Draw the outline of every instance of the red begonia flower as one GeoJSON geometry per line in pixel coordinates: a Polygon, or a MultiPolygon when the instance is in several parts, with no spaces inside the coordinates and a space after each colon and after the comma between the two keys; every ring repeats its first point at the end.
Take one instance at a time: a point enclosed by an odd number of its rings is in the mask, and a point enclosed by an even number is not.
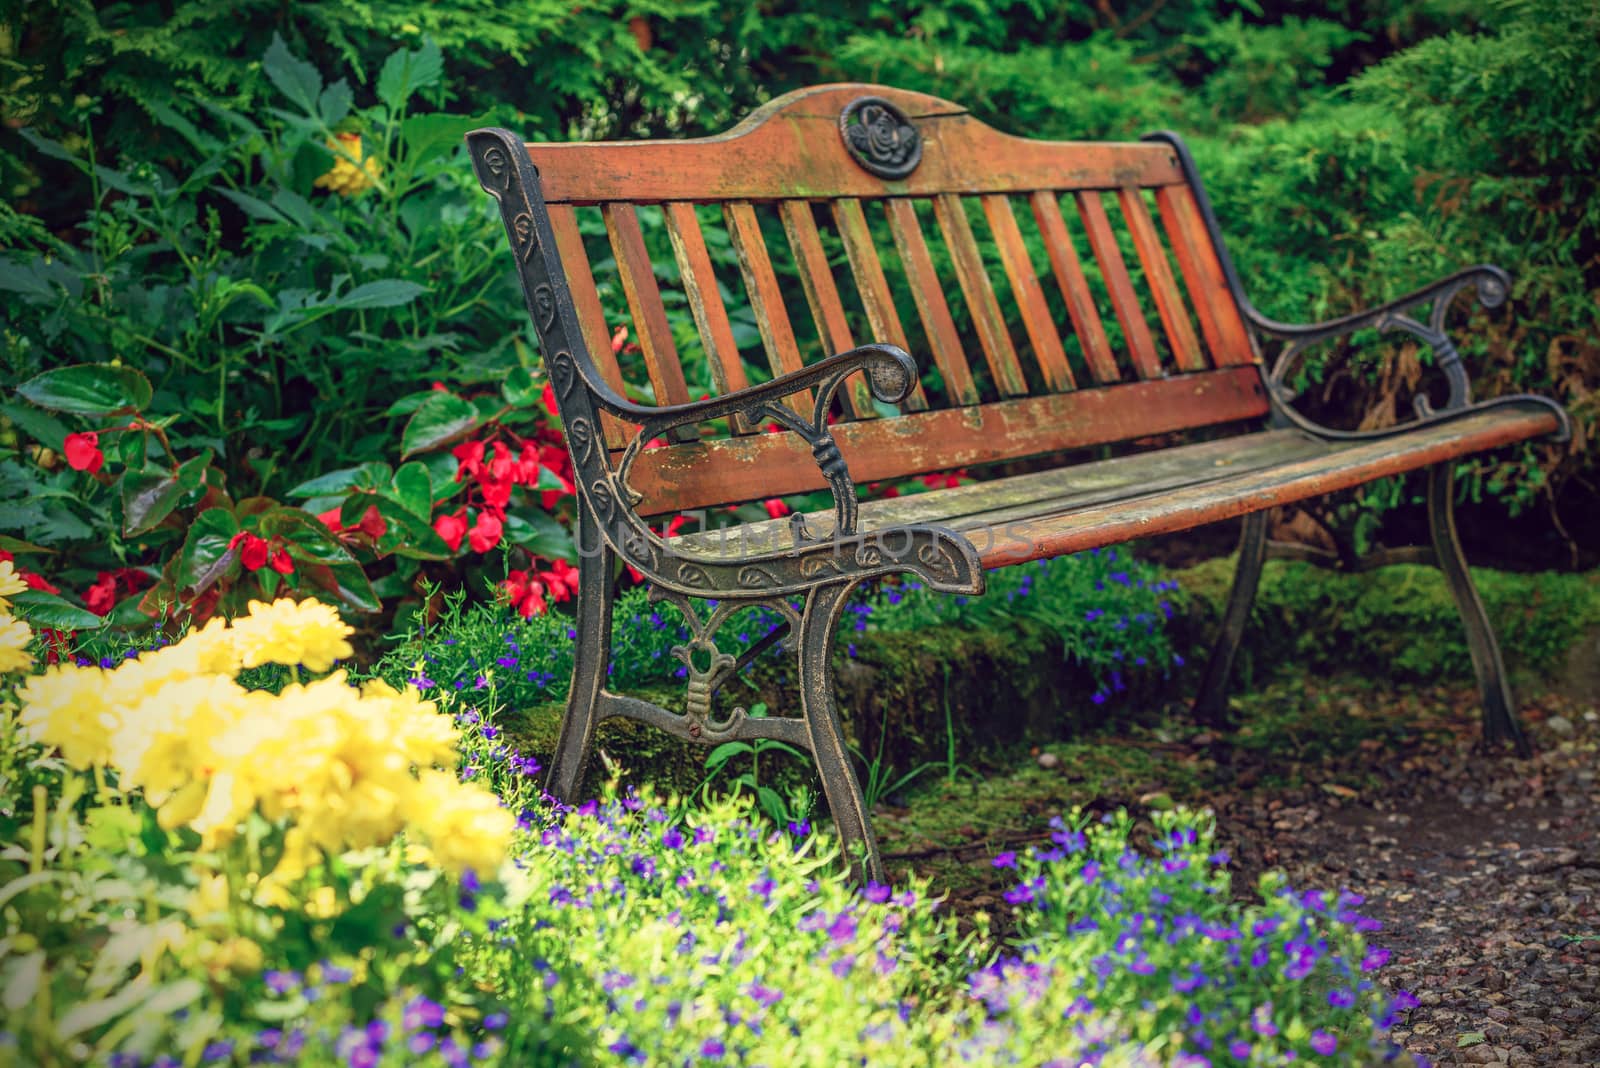
{"type": "Polygon", "coordinates": [[[280,548],[271,555],[270,562],[272,569],[280,574],[286,575],[292,573],[295,566],[293,560],[286,549],[280,548]]]}
{"type": "Polygon", "coordinates": [[[541,400],[544,407],[551,417],[559,417],[556,397],[553,387],[550,383],[546,383],[541,392],[541,400]]]}
{"type": "Polygon", "coordinates": [[[457,551],[467,531],[466,510],[463,509],[454,514],[442,514],[436,518],[433,526],[434,530],[452,551],[457,551]]]}
{"type": "Polygon", "coordinates": [[[68,464],[74,470],[97,473],[104,464],[104,455],[98,446],[98,434],[93,431],[69,434],[65,439],[63,450],[68,464]]]}
{"type": "Polygon", "coordinates": [[[771,518],[776,519],[789,514],[792,510],[784,501],[778,498],[772,498],[762,502],[763,507],[771,518]]]}
{"type": "Polygon", "coordinates": [[[487,552],[500,542],[503,526],[501,519],[486,509],[479,513],[476,521],[468,534],[469,547],[478,553],[487,552]]]}
{"type": "Polygon", "coordinates": [[[248,571],[258,570],[267,564],[269,555],[269,547],[267,542],[252,533],[240,531],[229,542],[229,549],[238,548],[241,562],[248,571]]]}
{"type": "Polygon", "coordinates": [[[85,591],[83,597],[85,605],[89,611],[102,616],[107,615],[115,605],[116,595],[116,577],[114,573],[101,571],[97,574],[95,582],[85,591]]]}
{"type": "Polygon", "coordinates": [[[387,524],[381,515],[376,505],[370,505],[364,514],[358,526],[360,530],[376,541],[382,537],[387,532],[387,524]]]}
{"type": "Polygon", "coordinates": [[[528,570],[514,570],[509,572],[506,580],[501,584],[514,608],[522,615],[529,618],[536,615],[543,615],[549,608],[543,597],[544,587],[540,581],[532,576],[528,570]]]}
{"type": "Polygon", "coordinates": [[[579,584],[579,571],[564,560],[555,560],[550,569],[539,573],[539,577],[544,583],[551,599],[559,603],[569,600],[577,592],[579,584]]]}
{"type": "Polygon", "coordinates": [[[345,529],[340,521],[341,507],[335,507],[325,512],[317,514],[317,518],[334,533],[341,533],[345,529]]]}
{"type": "Polygon", "coordinates": [[[461,444],[452,449],[452,455],[458,460],[459,464],[456,480],[463,481],[476,475],[480,469],[484,455],[485,445],[483,441],[469,441],[461,444]]]}

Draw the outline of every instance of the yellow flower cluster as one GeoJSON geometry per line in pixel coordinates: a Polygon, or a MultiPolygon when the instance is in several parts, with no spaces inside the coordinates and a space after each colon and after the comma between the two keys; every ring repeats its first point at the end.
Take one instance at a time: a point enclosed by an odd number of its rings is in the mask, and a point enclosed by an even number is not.
{"type": "Polygon", "coordinates": [[[0,675],[27,669],[31,666],[33,659],[28,647],[33,635],[26,624],[14,618],[11,614],[10,596],[24,591],[29,587],[17,574],[11,560],[0,561],[0,675]]]}
{"type": "Polygon", "coordinates": [[[357,133],[340,133],[325,143],[335,157],[333,168],[313,181],[314,186],[327,189],[346,197],[357,195],[374,185],[378,172],[378,160],[374,157],[365,157],[361,136],[357,133]]]}
{"type": "Polygon", "coordinates": [[[124,662],[113,669],[54,667],[20,688],[23,727],[76,767],[110,766],[124,790],[141,789],[164,827],[188,826],[210,847],[227,842],[252,811],[290,826],[284,876],[307,865],[317,849],[327,853],[382,845],[406,828],[425,836],[442,867],[494,872],[505,855],[515,822],[494,795],[434,766],[455,767],[457,730],[433,703],[375,680],[353,688],[342,670],[312,683],[290,685],[278,694],[244,689],[233,677],[240,668],[269,662],[326,669],[351,653],[348,628],[327,605],[284,599],[270,605],[253,602],[248,616],[228,624],[218,618],[174,645],[124,662]]]}

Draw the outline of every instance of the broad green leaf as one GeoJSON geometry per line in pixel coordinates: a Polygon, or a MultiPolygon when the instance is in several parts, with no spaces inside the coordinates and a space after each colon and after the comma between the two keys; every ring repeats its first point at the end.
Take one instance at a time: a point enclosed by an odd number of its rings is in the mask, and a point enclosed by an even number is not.
{"type": "Polygon", "coordinates": [[[322,89],[322,80],[314,65],[295,57],[278,34],[274,33],[271,44],[263,57],[262,66],[264,72],[277,88],[307,114],[316,114],[318,97],[322,89]]]}
{"type": "Polygon", "coordinates": [[[398,111],[417,90],[436,84],[443,74],[442,56],[437,45],[429,38],[415,52],[402,48],[388,56],[381,69],[377,83],[377,90],[380,101],[392,111],[398,111]]]}
{"type": "Polygon", "coordinates": [[[306,481],[286,491],[286,496],[301,498],[335,494],[358,485],[368,487],[390,478],[390,471],[387,465],[373,460],[359,466],[336,470],[306,481]]]}
{"type": "Polygon", "coordinates": [[[535,555],[551,559],[562,559],[571,562],[577,559],[576,547],[571,534],[557,521],[547,513],[534,511],[508,515],[504,531],[506,539],[535,555]]]}
{"type": "Polygon", "coordinates": [[[357,564],[333,565],[310,563],[299,568],[305,580],[311,585],[330,593],[342,602],[359,611],[366,612],[376,612],[381,610],[382,606],[363,570],[357,564]]]}
{"type": "Polygon", "coordinates": [[[532,406],[541,400],[542,384],[535,381],[530,373],[522,368],[515,368],[506,378],[502,385],[502,394],[506,403],[516,407],[532,406]]]}
{"type": "Polygon", "coordinates": [[[68,427],[59,420],[35,407],[13,402],[0,403],[0,414],[4,415],[36,441],[58,451],[63,447],[65,438],[69,431],[68,427]]]}
{"type": "Polygon", "coordinates": [[[228,548],[230,540],[240,531],[237,520],[232,512],[219,508],[212,508],[204,511],[195,519],[179,552],[175,580],[179,589],[198,594],[217,581],[232,563],[236,555],[228,548]]]}
{"type": "Polygon", "coordinates": [[[395,279],[382,279],[360,285],[323,303],[342,309],[364,309],[400,306],[409,303],[418,296],[427,292],[427,288],[416,283],[395,279]]]}
{"type": "Polygon", "coordinates": [[[14,292],[26,297],[35,297],[48,300],[56,296],[56,292],[50,284],[45,273],[36,269],[34,263],[22,263],[7,257],[0,257],[0,290],[14,292]]]}
{"type": "Polygon", "coordinates": [[[55,552],[55,550],[20,539],[5,535],[0,535],[0,549],[12,553],[39,553],[50,554],[55,552]]]}
{"type": "Polygon", "coordinates": [[[200,453],[180,465],[176,473],[179,484],[189,493],[204,487],[206,474],[214,455],[210,449],[203,449],[200,453]]]}
{"type": "Polygon", "coordinates": [[[402,434],[402,456],[407,458],[415,453],[437,447],[465,435],[478,425],[479,413],[471,403],[451,393],[440,391],[428,399],[413,413],[402,434]]]}
{"type": "Polygon", "coordinates": [[[407,415],[412,413],[438,391],[434,390],[427,390],[410,394],[397,400],[383,413],[388,416],[407,415]]]}
{"type": "Polygon", "coordinates": [[[126,473],[121,480],[121,491],[123,510],[123,528],[125,536],[132,537],[155,527],[171,513],[187,491],[174,472],[158,469],[148,469],[144,471],[126,473]]]}
{"type": "Polygon", "coordinates": [[[427,467],[419,462],[414,461],[403,465],[394,475],[390,494],[391,499],[425,522],[431,518],[432,508],[432,486],[427,467]]]}
{"type": "Polygon", "coordinates": [[[17,393],[43,409],[95,416],[144,409],[150,402],[153,391],[150,383],[143,374],[131,368],[105,365],[78,364],[46,371],[17,387],[17,393]]]}
{"type": "Polygon", "coordinates": [[[220,193],[239,207],[244,213],[257,220],[272,223],[286,223],[291,222],[282,211],[269,203],[246,193],[228,189],[220,189],[220,193]]]}
{"type": "Polygon", "coordinates": [[[42,591],[30,589],[16,594],[11,597],[19,617],[34,627],[46,627],[59,630],[89,630],[98,629],[106,625],[107,620],[72,603],[59,596],[42,591]]]}
{"type": "Polygon", "coordinates": [[[326,564],[355,565],[356,559],[334,539],[327,527],[314,517],[296,508],[277,506],[262,513],[257,520],[257,531],[262,538],[282,537],[292,558],[326,564]]]}
{"type": "Polygon", "coordinates": [[[369,498],[387,524],[385,534],[376,542],[379,553],[399,555],[415,559],[450,559],[453,555],[448,546],[434,530],[428,520],[409,511],[388,497],[369,498]]]}
{"type": "Polygon", "coordinates": [[[346,80],[341,79],[323,90],[318,99],[318,109],[322,122],[329,127],[337,126],[349,113],[353,100],[353,94],[346,80]]]}
{"type": "Polygon", "coordinates": [[[439,153],[451,151],[463,145],[465,134],[486,124],[486,117],[439,114],[434,113],[408,117],[402,126],[401,133],[409,153],[409,163],[412,167],[439,153]]]}

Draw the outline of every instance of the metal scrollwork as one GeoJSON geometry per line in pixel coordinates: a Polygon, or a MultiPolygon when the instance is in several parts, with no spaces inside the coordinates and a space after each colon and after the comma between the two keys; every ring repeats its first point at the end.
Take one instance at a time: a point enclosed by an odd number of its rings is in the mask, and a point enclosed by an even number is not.
{"type": "Polygon", "coordinates": [[[874,175],[891,180],[903,179],[911,174],[920,162],[923,148],[921,135],[908,117],[895,105],[879,97],[861,97],[850,102],[842,111],[839,120],[839,129],[847,151],[858,164],[874,175]]]}
{"type": "Polygon", "coordinates": [[[652,585],[649,599],[673,604],[682,616],[691,636],[685,644],[674,646],[670,651],[684,666],[687,679],[685,711],[681,719],[682,732],[693,741],[716,743],[745,735],[747,712],[742,706],[735,707],[722,717],[714,715],[713,703],[717,687],[800,624],[794,607],[783,600],[720,602],[703,619],[690,598],[652,585]],[[784,624],[756,643],[741,657],[722,652],[714,641],[717,632],[737,611],[757,605],[770,609],[782,617],[784,624]]]}

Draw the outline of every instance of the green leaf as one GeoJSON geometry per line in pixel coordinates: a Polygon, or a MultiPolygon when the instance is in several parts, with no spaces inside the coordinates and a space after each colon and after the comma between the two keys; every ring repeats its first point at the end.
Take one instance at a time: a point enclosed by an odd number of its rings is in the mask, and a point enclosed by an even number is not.
{"type": "Polygon", "coordinates": [[[432,113],[408,117],[402,126],[401,133],[409,154],[408,164],[414,166],[435,155],[453,150],[464,143],[466,133],[486,124],[486,116],[465,116],[432,113]]]}
{"type": "Polygon", "coordinates": [[[275,32],[272,41],[262,60],[263,71],[277,88],[287,97],[309,115],[317,114],[317,101],[322,89],[322,80],[313,64],[296,58],[290,51],[280,36],[275,32]]]}
{"type": "Polygon", "coordinates": [[[17,387],[17,393],[44,409],[94,416],[141,410],[149,404],[153,393],[151,385],[144,375],[132,368],[103,365],[79,364],[46,371],[17,387]]]}
{"type": "Polygon", "coordinates": [[[402,434],[402,457],[408,457],[417,452],[434,448],[465,435],[478,425],[479,413],[471,403],[451,393],[440,391],[429,398],[413,413],[402,434]]]}
{"type": "Polygon", "coordinates": [[[0,535],[0,549],[12,553],[38,553],[51,554],[56,550],[6,535],[0,535]]]}
{"type": "Polygon", "coordinates": [[[318,110],[323,123],[330,127],[335,126],[344,120],[349,113],[353,100],[353,94],[348,84],[343,78],[322,90],[318,102],[318,110]]]}
{"type": "Polygon", "coordinates": [[[1464,1032],[1458,1036],[1457,1043],[1457,1048],[1463,1048],[1482,1044],[1487,1041],[1486,1034],[1481,1031],[1464,1032]]]}
{"type": "Polygon", "coordinates": [[[573,563],[577,557],[576,547],[572,535],[555,519],[547,513],[535,511],[507,515],[504,534],[508,541],[525,549],[535,555],[552,559],[563,559],[573,563]]]}
{"type": "Polygon", "coordinates": [[[359,486],[370,488],[390,479],[390,470],[387,465],[377,461],[370,461],[359,466],[336,470],[306,481],[286,491],[286,496],[300,498],[314,497],[339,493],[352,487],[359,486]]]}
{"type": "Polygon", "coordinates": [[[56,292],[50,284],[45,273],[37,269],[33,263],[21,263],[9,258],[0,257],[0,290],[14,292],[26,297],[35,297],[48,300],[56,297],[56,292]]]}
{"type": "Polygon", "coordinates": [[[354,557],[333,538],[328,528],[317,519],[299,509],[282,506],[276,506],[261,513],[257,521],[258,534],[264,538],[282,537],[292,558],[332,565],[358,565],[354,557]]]}
{"type": "Polygon", "coordinates": [[[69,432],[68,427],[59,420],[32,406],[11,402],[0,404],[0,413],[6,416],[36,441],[58,451],[62,449],[65,437],[69,432]]]}
{"type": "Polygon", "coordinates": [[[379,612],[382,606],[363,570],[359,565],[353,563],[345,565],[310,564],[303,567],[304,579],[314,586],[327,591],[346,605],[363,612],[379,612]]]}
{"type": "Polygon", "coordinates": [[[407,415],[412,413],[438,391],[434,390],[427,390],[406,395],[395,402],[384,412],[386,416],[407,415]]]}
{"type": "Polygon", "coordinates": [[[507,404],[517,407],[532,406],[540,401],[542,384],[535,381],[530,373],[522,368],[515,368],[506,378],[502,385],[502,394],[507,404]]]}
{"type": "Polygon", "coordinates": [[[443,75],[442,57],[438,46],[428,38],[416,52],[401,48],[387,57],[381,69],[377,84],[377,91],[380,101],[392,111],[398,111],[416,91],[436,84],[443,75]]]}
{"type": "Polygon", "coordinates": [[[172,512],[187,491],[173,472],[156,469],[130,473],[121,478],[121,493],[123,509],[123,528],[125,536],[132,537],[154,528],[172,512]]]}
{"type": "Polygon", "coordinates": [[[426,287],[412,282],[395,279],[382,279],[360,285],[337,297],[325,302],[326,305],[346,309],[361,309],[391,307],[407,304],[420,295],[428,291],[426,287]]]}
{"type": "Polygon", "coordinates": [[[723,743],[714,748],[707,756],[705,760],[705,767],[707,771],[719,771],[729,760],[738,755],[755,752],[749,743],[737,741],[723,743]]]}
{"type": "Polygon", "coordinates": [[[408,511],[426,521],[431,518],[433,498],[431,481],[426,465],[413,461],[402,466],[394,476],[389,497],[408,511]]]}
{"type": "Polygon", "coordinates": [[[61,630],[89,630],[98,629],[106,625],[107,620],[72,603],[59,596],[42,591],[30,589],[16,594],[11,598],[17,609],[17,614],[30,625],[61,630]]]}
{"type": "Polygon", "coordinates": [[[368,498],[388,527],[376,546],[380,553],[398,555],[415,559],[441,560],[454,557],[449,547],[433,529],[429,520],[414,514],[387,496],[368,498]]]}
{"type": "Polygon", "coordinates": [[[232,512],[222,508],[212,508],[204,511],[194,520],[179,554],[175,579],[179,589],[195,594],[202,592],[218,580],[236,558],[228,544],[239,531],[238,522],[232,512]]]}

